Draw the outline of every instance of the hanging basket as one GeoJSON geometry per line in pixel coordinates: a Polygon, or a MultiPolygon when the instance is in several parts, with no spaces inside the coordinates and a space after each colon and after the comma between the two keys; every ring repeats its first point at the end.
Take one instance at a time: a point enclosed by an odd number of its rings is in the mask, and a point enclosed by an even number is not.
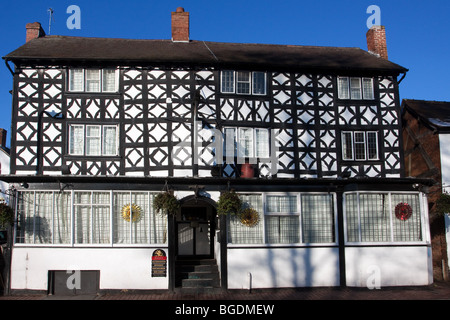
{"type": "Polygon", "coordinates": [[[169,192],[168,191],[164,191],[164,192],[157,194],[153,200],[153,206],[154,210],[158,213],[174,215],[178,212],[180,206],[179,202],[176,197],[169,192]]]}
{"type": "Polygon", "coordinates": [[[232,191],[226,191],[221,194],[217,203],[217,211],[218,215],[235,215],[239,214],[240,211],[242,206],[242,202],[238,194],[234,192],[236,191],[230,190],[232,191]]]}
{"type": "Polygon", "coordinates": [[[398,203],[395,208],[395,214],[396,218],[402,221],[406,221],[407,220],[412,216],[412,210],[411,206],[407,203],[398,203]]]}
{"type": "Polygon", "coordinates": [[[442,215],[446,214],[450,214],[450,194],[444,193],[442,193],[436,202],[435,209],[437,213],[442,215]]]}
{"type": "Polygon", "coordinates": [[[240,214],[240,222],[244,225],[248,227],[253,227],[257,225],[259,223],[260,219],[259,213],[254,209],[252,208],[245,208],[240,214]]]}
{"type": "Polygon", "coordinates": [[[136,222],[140,221],[141,217],[142,210],[138,205],[134,204],[128,204],[122,207],[122,218],[128,222],[133,221],[131,222],[136,222]]]}
{"type": "Polygon", "coordinates": [[[13,209],[9,206],[3,201],[1,202],[0,203],[0,229],[5,228],[9,227],[8,226],[13,224],[14,220],[14,213],[13,209]]]}

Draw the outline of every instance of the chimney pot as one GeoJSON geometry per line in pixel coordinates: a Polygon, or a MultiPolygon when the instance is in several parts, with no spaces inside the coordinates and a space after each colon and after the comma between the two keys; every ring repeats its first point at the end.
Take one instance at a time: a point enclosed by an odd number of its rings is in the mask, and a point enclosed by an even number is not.
{"type": "Polygon", "coordinates": [[[28,42],[34,39],[45,36],[45,33],[40,23],[38,22],[33,22],[35,23],[30,23],[26,24],[26,42],[28,42]]]}
{"type": "Polygon", "coordinates": [[[172,12],[172,41],[177,42],[189,42],[189,12],[184,12],[184,8],[180,7],[176,9],[176,12],[172,12]]]}
{"type": "Polygon", "coordinates": [[[383,26],[374,26],[370,28],[366,34],[366,36],[368,51],[375,54],[384,59],[388,60],[385,27],[383,26]]]}

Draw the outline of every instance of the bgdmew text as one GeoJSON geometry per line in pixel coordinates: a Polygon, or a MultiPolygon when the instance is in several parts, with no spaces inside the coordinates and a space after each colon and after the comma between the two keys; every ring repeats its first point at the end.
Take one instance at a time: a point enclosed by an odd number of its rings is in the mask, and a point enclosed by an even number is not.
{"type": "Polygon", "coordinates": [[[272,315],[274,311],[274,305],[265,305],[261,304],[249,305],[219,305],[219,310],[208,307],[203,307],[187,306],[184,304],[180,307],[176,307],[175,312],[176,315],[200,315],[207,318],[208,313],[217,313],[217,312],[221,315],[272,315]]]}

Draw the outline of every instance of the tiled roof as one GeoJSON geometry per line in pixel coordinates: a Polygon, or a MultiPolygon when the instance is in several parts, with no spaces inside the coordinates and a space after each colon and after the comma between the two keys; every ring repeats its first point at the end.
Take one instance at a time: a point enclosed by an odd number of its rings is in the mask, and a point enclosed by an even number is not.
{"type": "Polygon", "coordinates": [[[446,131],[450,131],[450,102],[440,101],[415,100],[409,99],[404,99],[402,102],[402,108],[403,112],[407,111],[412,114],[415,118],[419,118],[430,126],[437,130],[446,131]]]}
{"type": "Polygon", "coordinates": [[[198,41],[180,42],[174,42],[170,40],[143,40],[100,38],[92,38],[57,36],[47,36],[32,40],[5,56],[4,59],[16,62],[25,61],[32,62],[63,63],[97,63],[127,65],[145,65],[168,64],[211,66],[225,66],[261,68],[284,68],[292,70],[300,69],[325,70],[369,71],[396,74],[408,71],[403,67],[358,48],[303,46],[258,44],[226,43],[198,41]]]}

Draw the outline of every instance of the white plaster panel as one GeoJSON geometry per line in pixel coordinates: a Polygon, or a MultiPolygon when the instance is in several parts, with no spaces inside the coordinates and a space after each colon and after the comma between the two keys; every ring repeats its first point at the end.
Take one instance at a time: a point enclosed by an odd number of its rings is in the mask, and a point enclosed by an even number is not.
{"type": "Polygon", "coordinates": [[[365,287],[376,284],[379,280],[380,287],[393,286],[411,286],[428,285],[432,283],[432,273],[431,250],[428,246],[407,246],[401,247],[392,246],[388,247],[348,247],[345,249],[346,265],[346,278],[348,286],[361,287],[365,287]]]}
{"type": "Polygon", "coordinates": [[[228,285],[230,289],[249,289],[249,272],[251,275],[251,284],[252,288],[271,288],[294,287],[339,286],[339,251],[337,247],[325,248],[260,248],[256,249],[238,248],[232,248],[228,247],[228,285]]]}
{"type": "MultiPolygon", "coordinates": [[[[13,257],[11,275],[11,289],[47,290],[48,270],[100,270],[100,289],[168,289],[168,277],[151,278],[151,261],[152,253],[156,248],[46,248],[15,247],[13,257]]],[[[163,248],[166,252],[168,248],[163,248]]]]}

